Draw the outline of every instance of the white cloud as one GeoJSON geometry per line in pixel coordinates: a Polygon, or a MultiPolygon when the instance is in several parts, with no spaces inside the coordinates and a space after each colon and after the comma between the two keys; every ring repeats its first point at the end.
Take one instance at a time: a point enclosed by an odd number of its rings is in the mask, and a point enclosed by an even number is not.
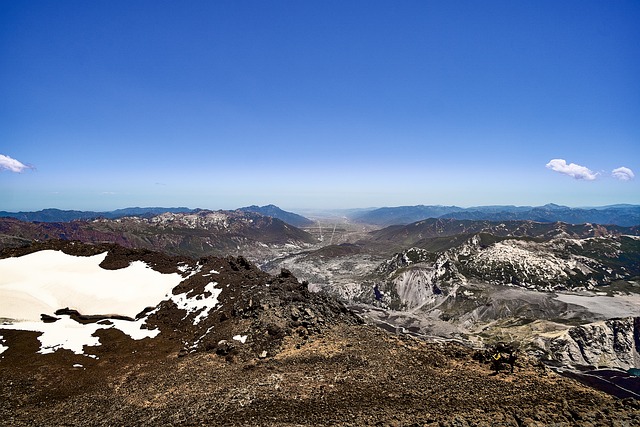
{"type": "Polygon", "coordinates": [[[624,181],[628,181],[634,178],[635,176],[632,170],[628,168],[624,167],[620,167],[615,169],[612,171],[612,176],[617,179],[624,181]]]}
{"type": "Polygon", "coordinates": [[[13,172],[19,173],[27,169],[32,169],[32,167],[26,165],[17,160],[5,155],[0,154],[0,171],[7,170],[13,172]]]}
{"type": "Polygon", "coordinates": [[[582,180],[589,180],[587,181],[595,180],[598,174],[592,171],[584,166],[578,165],[573,163],[567,164],[566,160],[562,159],[552,159],[548,164],[547,162],[546,167],[557,172],[570,176],[575,179],[582,180]]]}

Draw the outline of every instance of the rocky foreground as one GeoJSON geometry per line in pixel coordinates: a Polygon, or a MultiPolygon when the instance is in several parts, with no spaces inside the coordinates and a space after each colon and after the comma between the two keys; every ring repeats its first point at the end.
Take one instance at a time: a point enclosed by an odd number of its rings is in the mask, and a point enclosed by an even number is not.
{"type": "MultiPolygon", "coordinates": [[[[97,358],[64,350],[39,355],[38,332],[0,329],[7,350],[0,357],[0,424],[10,426],[92,425],[96,426],[179,425],[295,426],[299,425],[494,426],[640,426],[640,402],[633,399],[617,399],[549,371],[535,360],[521,355],[512,374],[506,368],[496,375],[478,351],[451,343],[430,343],[407,336],[391,334],[361,322],[353,313],[328,296],[311,293],[288,272],[270,277],[241,258],[178,259],[146,251],[126,250],[118,247],[82,246],[63,243],[49,244],[45,247],[85,256],[109,250],[103,268],[122,268],[134,260],[142,260],[162,272],[181,272],[185,278],[172,294],[201,301],[211,297],[207,287],[213,275],[220,290],[215,307],[209,307],[206,318],[200,317],[201,312],[178,308],[177,299],[167,299],[146,314],[148,327],[160,329],[159,336],[135,341],[117,329],[97,330],[102,345],[85,349],[97,358]]],[[[109,321],[66,311],[79,322],[109,321]]],[[[21,255],[20,250],[3,256],[21,255]]]]}

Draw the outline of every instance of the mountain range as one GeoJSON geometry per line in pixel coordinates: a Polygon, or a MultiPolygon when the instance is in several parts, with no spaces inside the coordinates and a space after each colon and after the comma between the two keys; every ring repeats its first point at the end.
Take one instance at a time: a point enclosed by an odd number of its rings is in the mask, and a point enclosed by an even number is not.
{"type": "MultiPolygon", "coordinates": [[[[426,219],[435,218],[466,220],[506,221],[525,220],[540,222],[562,222],[570,224],[579,224],[588,223],[627,226],[640,225],[640,205],[620,204],[597,207],[578,207],[574,208],[552,204],[537,207],[504,205],[483,206],[464,208],[455,206],[425,205],[340,210],[333,212],[354,222],[382,227],[407,224],[426,219]]],[[[114,219],[130,216],[149,217],[165,213],[194,213],[204,209],[194,209],[183,207],[166,208],[160,207],[132,207],[103,212],[50,209],[32,212],[14,212],[0,211],[0,216],[34,222],[63,222],[101,218],[114,219]]],[[[254,205],[238,208],[239,211],[257,213],[275,218],[299,228],[312,227],[315,222],[301,215],[283,210],[271,204],[263,206],[254,205]]],[[[327,214],[323,211],[318,211],[322,216],[327,214]]]]}
{"type": "Polygon", "coordinates": [[[271,205],[259,206],[254,205],[237,209],[246,212],[252,212],[275,218],[294,226],[301,228],[310,226],[314,224],[314,222],[303,216],[291,212],[285,211],[274,205],[270,204],[271,205]]]}
{"type": "Polygon", "coordinates": [[[148,217],[164,213],[188,213],[197,211],[197,210],[184,207],[171,208],[155,207],[148,207],[144,208],[136,207],[128,207],[130,208],[119,209],[111,211],[100,212],[90,211],[62,210],[53,208],[30,212],[14,212],[0,211],[0,217],[11,218],[15,218],[23,221],[38,222],[65,222],[77,220],[85,220],[101,218],[115,219],[130,216],[148,217]]]}
{"type": "Polygon", "coordinates": [[[300,248],[318,241],[308,233],[278,219],[247,211],[213,211],[199,210],[191,213],[165,213],[146,217],[130,216],[113,219],[102,218],[64,222],[27,222],[12,218],[0,218],[0,247],[10,247],[21,246],[29,242],[60,239],[81,241],[87,243],[116,243],[126,247],[152,249],[167,253],[198,257],[206,255],[224,256],[234,254],[251,253],[255,255],[262,254],[266,257],[272,256],[273,251],[282,250],[287,246],[300,248]]]}
{"type": "Polygon", "coordinates": [[[610,224],[624,226],[640,225],[640,206],[623,204],[598,207],[580,208],[574,208],[553,204],[548,204],[540,207],[520,206],[484,206],[465,208],[454,206],[427,206],[423,205],[411,206],[385,207],[357,213],[351,217],[352,221],[381,226],[407,224],[430,218],[439,218],[498,221],[517,220],[527,220],[541,222],[562,222],[572,224],[594,223],[599,224],[610,224]]]}
{"type": "MultiPolygon", "coordinates": [[[[164,213],[194,213],[205,209],[192,209],[184,207],[171,207],[167,208],[161,207],[131,207],[127,208],[101,212],[89,211],[65,210],[51,208],[33,212],[14,212],[0,211],[0,217],[11,218],[32,222],[67,222],[77,220],[87,220],[100,218],[115,219],[134,216],[147,218],[164,213]]],[[[298,227],[305,227],[313,224],[314,222],[298,214],[285,211],[276,206],[272,205],[260,206],[254,205],[237,209],[243,212],[250,212],[257,213],[279,219],[291,225],[298,227]]]]}

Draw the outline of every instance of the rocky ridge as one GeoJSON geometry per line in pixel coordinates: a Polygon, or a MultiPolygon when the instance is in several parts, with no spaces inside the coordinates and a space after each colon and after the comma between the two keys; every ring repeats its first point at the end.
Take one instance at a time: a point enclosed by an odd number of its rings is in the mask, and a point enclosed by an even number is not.
{"type": "MultiPolygon", "coordinates": [[[[460,240],[460,236],[452,236],[450,248],[437,251],[414,247],[398,252],[353,282],[318,286],[337,295],[355,306],[379,325],[392,330],[459,340],[475,345],[487,344],[506,334],[519,342],[525,350],[543,359],[570,366],[629,370],[638,367],[640,361],[635,355],[639,348],[632,337],[639,332],[633,320],[640,312],[632,307],[640,301],[627,293],[638,287],[637,279],[640,274],[640,241],[637,236],[621,235],[601,235],[604,229],[577,227],[570,237],[544,232],[542,237],[520,236],[514,237],[477,233],[460,240]],[[597,307],[589,309],[581,305],[598,294],[602,305],[620,304],[626,308],[607,314],[600,314],[597,307]],[[578,296],[565,302],[557,297],[558,292],[568,292],[578,296]],[[599,331],[587,334],[589,339],[574,339],[582,330],[599,331]],[[623,339],[622,329],[601,325],[631,325],[623,339]],[[583,231],[588,233],[588,237],[576,238],[583,231]]],[[[298,264],[296,273],[305,277],[302,265],[298,264]]],[[[341,261],[344,265],[355,256],[350,255],[341,261]]],[[[332,264],[338,265],[339,256],[332,264]]]]}
{"type": "Polygon", "coordinates": [[[148,327],[162,330],[155,338],[133,340],[114,329],[98,330],[102,345],[91,349],[98,357],[91,358],[61,349],[47,355],[37,354],[37,333],[0,328],[5,350],[0,361],[0,417],[12,426],[85,424],[90,425],[307,425],[430,425],[434,426],[497,425],[611,425],[612,421],[627,426],[639,423],[640,404],[632,399],[619,400],[554,374],[523,354],[517,363],[515,373],[493,375],[490,366],[479,361],[474,350],[451,343],[431,343],[404,335],[398,336],[364,324],[349,310],[330,296],[311,293],[286,270],[274,277],[260,271],[241,257],[188,259],[110,245],[83,245],[67,242],[50,242],[3,252],[2,257],[22,255],[34,250],[53,249],[86,256],[109,251],[102,268],[119,269],[138,259],[163,272],[181,274],[184,279],[160,305],[143,311],[138,317],[146,317],[148,327]]]}

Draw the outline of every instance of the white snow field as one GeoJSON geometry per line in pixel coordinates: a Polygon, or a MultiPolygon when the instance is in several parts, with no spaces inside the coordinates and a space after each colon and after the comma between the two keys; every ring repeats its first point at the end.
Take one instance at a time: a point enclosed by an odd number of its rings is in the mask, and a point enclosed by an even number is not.
{"type": "Polygon", "coordinates": [[[4,345],[3,346],[4,342],[2,335],[0,335],[0,354],[1,354],[8,349],[8,347],[4,345]]]}
{"type": "Polygon", "coordinates": [[[115,270],[106,270],[98,266],[106,257],[107,253],[86,257],[68,255],[60,251],[45,250],[20,257],[0,259],[0,318],[7,318],[19,321],[38,321],[42,313],[53,315],[56,309],[68,307],[86,315],[113,314],[134,317],[146,307],[157,305],[183,278],[178,274],[163,274],[153,270],[141,261],[134,262],[126,268],[115,270]]]}
{"type": "Polygon", "coordinates": [[[95,323],[83,325],[64,315],[54,323],[44,323],[40,321],[40,313],[52,315],[58,309],[68,307],[86,315],[120,315],[134,317],[145,308],[155,306],[171,294],[171,290],[184,279],[178,274],[163,274],[155,271],[139,260],[125,268],[116,270],[104,270],[99,265],[106,257],[107,253],[86,257],[68,255],[60,251],[46,250],[19,257],[0,259],[0,318],[6,319],[0,329],[14,329],[43,332],[38,338],[41,343],[40,353],[50,353],[62,347],[78,354],[84,354],[83,347],[100,345],[99,338],[92,335],[99,329],[116,328],[136,339],[156,336],[160,331],[141,329],[146,317],[135,322],[111,319],[109,325],[95,323]]]}

